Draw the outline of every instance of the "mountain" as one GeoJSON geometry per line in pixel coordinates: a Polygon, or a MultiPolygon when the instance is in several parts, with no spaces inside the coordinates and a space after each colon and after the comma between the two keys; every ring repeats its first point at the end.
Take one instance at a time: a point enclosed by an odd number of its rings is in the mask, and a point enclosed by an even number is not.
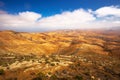
{"type": "Polygon", "coordinates": [[[120,34],[117,34],[120,32],[105,30],[60,30],[62,31],[57,31],[41,33],[28,33],[24,32],[6,31],[1,31],[0,34],[0,53],[9,53],[20,54],[27,55],[32,54],[37,55],[41,55],[45,54],[46,55],[55,54],[72,55],[77,55],[85,53],[95,53],[109,55],[113,55],[118,56],[120,51],[119,52],[120,44],[120,34]]]}
{"type": "Polygon", "coordinates": [[[0,80],[119,80],[120,78],[120,31],[118,30],[99,30],[95,29],[93,30],[59,30],[50,32],[38,33],[17,32],[13,31],[0,31],[0,80]]]}

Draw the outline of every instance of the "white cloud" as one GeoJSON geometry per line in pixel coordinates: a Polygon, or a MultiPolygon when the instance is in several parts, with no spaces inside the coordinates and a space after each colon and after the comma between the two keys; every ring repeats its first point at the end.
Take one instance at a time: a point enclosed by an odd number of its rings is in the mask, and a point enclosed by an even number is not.
{"type": "Polygon", "coordinates": [[[116,6],[106,6],[108,7],[104,7],[100,8],[94,12],[96,13],[98,17],[111,16],[115,16],[120,17],[120,8],[116,6]]]}
{"type": "Polygon", "coordinates": [[[21,12],[18,14],[13,15],[9,14],[0,14],[0,23],[2,26],[9,27],[30,27],[35,25],[37,20],[40,18],[41,18],[41,14],[39,14],[34,12],[30,12],[26,11],[28,12],[21,12]]]}
{"type": "Polygon", "coordinates": [[[61,27],[65,28],[65,27],[69,28],[78,26],[80,24],[88,22],[95,20],[95,17],[90,13],[89,12],[82,9],[77,9],[79,10],[75,10],[71,12],[67,11],[60,14],[59,14],[52,16],[44,18],[42,18],[39,22],[40,26],[51,27],[55,27],[53,28],[58,27],[60,28],[61,27]]]}
{"type": "Polygon", "coordinates": [[[60,13],[62,14],[57,14],[52,16],[46,17],[42,17],[42,15],[38,13],[26,11],[27,12],[21,12],[17,14],[13,14],[3,13],[5,11],[0,11],[3,14],[0,14],[0,29],[10,29],[20,31],[37,31],[48,30],[63,29],[67,29],[84,28],[102,28],[118,26],[120,25],[120,8],[115,6],[106,6],[108,7],[103,7],[98,9],[94,11],[91,9],[86,10],[82,9],[78,9],[73,11],[67,11],[60,13]]]}

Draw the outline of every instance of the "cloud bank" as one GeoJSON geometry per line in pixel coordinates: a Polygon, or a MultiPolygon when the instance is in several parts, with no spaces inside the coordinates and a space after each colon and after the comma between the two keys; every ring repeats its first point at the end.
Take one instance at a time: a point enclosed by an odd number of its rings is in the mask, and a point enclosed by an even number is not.
{"type": "Polygon", "coordinates": [[[117,6],[104,6],[106,7],[102,7],[94,11],[91,9],[86,10],[81,8],[73,11],[67,11],[63,12],[60,14],[56,14],[52,16],[46,17],[42,17],[42,14],[33,12],[25,11],[27,12],[21,12],[17,14],[8,14],[8,13],[4,11],[0,11],[0,30],[8,30],[25,31],[29,31],[27,32],[36,31],[41,31],[61,29],[84,29],[101,28],[106,28],[120,26],[120,8],[117,6]]]}

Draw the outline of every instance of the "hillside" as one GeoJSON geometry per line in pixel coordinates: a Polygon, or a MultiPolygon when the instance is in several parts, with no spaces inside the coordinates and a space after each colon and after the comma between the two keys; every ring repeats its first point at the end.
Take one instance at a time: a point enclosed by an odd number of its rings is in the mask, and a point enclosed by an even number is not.
{"type": "Polygon", "coordinates": [[[24,55],[33,54],[38,55],[47,54],[45,55],[52,54],[62,54],[67,55],[71,54],[78,55],[83,53],[92,52],[102,54],[111,55],[115,55],[115,56],[119,55],[118,52],[120,52],[119,50],[120,46],[120,34],[116,33],[117,32],[105,31],[92,31],[88,30],[84,31],[76,30],[64,30],[62,31],[58,31],[42,33],[28,33],[9,31],[1,31],[0,34],[0,51],[1,55],[3,53],[9,52],[7,53],[22,54],[26,54],[24,55]]]}
{"type": "Polygon", "coordinates": [[[56,31],[40,33],[28,33],[24,32],[6,31],[1,31],[0,34],[0,80],[119,80],[120,76],[120,68],[119,70],[120,64],[120,35],[119,30],[63,30],[59,31],[56,31]]]}

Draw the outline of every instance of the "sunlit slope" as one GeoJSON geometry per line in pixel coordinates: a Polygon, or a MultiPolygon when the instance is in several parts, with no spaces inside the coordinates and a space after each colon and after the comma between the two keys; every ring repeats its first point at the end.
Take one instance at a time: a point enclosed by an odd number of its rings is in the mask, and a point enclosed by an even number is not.
{"type": "Polygon", "coordinates": [[[23,32],[5,31],[1,31],[0,34],[0,52],[3,53],[7,53],[24,54],[31,54],[40,55],[45,54],[47,55],[52,54],[56,54],[73,55],[77,55],[85,53],[93,53],[117,56],[119,56],[120,48],[120,41],[119,32],[112,31],[108,31],[96,30],[98,31],[92,30],[63,30],[61,31],[57,31],[41,33],[27,33],[23,32]]]}

